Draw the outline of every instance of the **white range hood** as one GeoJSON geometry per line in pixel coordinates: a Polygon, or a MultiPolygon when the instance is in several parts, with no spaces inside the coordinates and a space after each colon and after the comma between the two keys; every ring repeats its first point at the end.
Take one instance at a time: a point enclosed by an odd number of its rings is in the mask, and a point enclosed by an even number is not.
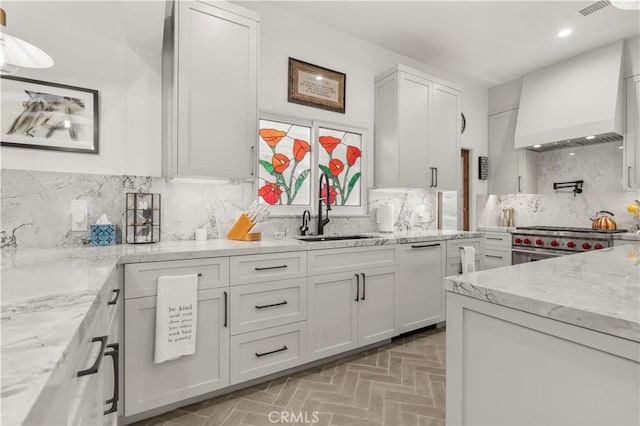
{"type": "Polygon", "coordinates": [[[623,95],[622,60],[623,40],[614,43],[533,72],[524,76],[515,136],[515,148],[525,148],[540,151],[621,140],[623,131],[623,95]],[[542,145],[534,149],[534,145],[542,145]]]}

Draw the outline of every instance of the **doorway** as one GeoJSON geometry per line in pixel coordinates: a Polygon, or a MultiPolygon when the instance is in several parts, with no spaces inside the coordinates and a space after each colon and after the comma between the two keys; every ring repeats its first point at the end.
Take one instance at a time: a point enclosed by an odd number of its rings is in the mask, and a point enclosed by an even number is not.
{"type": "Polygon", "coordinates": [[[464,231],[469,231],[470,229],[469,223],[470,209],[470,150],[466,149],[461,149],[462,175],[462,225],[464,231]]]}

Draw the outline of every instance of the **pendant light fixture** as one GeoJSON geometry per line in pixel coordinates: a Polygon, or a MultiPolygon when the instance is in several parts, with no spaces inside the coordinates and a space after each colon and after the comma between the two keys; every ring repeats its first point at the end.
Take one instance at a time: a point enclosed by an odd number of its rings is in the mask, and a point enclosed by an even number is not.
{"type": "Polygon", "coordinates": [[[6,12],[0,7],[0,74],[14,74],[20,67],[29,68],[48,68],[53,66],[54,61],[47,53],[29,43],[11,35],[6,33],[6,12]]]}

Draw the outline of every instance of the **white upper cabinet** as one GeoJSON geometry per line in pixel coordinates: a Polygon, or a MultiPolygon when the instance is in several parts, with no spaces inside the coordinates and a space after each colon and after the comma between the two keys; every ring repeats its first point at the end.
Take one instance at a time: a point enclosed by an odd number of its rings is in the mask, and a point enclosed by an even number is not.
{"type": "Polygon", "coordinates": [[[537,188],[537,152],[520,149],[514,149],[514,138],[518,113],[518,109],[514,109],[489,116],[489,193],[495,194],[537,193],[537,188]]]}
{"type": "Polygon", "coordinates": [[[376,80],[375,155],[375,187],[397,187],[434,188],[440,190],[458,190],[460,140],[460,91],[451,85],[445,85],[435,82],[429,76],[399,65],[394,71],[379,76],[376,80]]]}
{"type": "Polygon", "coordinates": [[[171,85],[168,138],[167,144],[166,167],[169,176],[192,177],[253,178],[255,171],[255,146],[257,138],[257,79],[259,18],[256,13],[226,2],[207,3],[192,1],[175,2],[174,38],[171,58],[173,62],[173,76],[167,84],[171,85]]]}
{"type": "Polygon", "coordinates": [[[623,187],[628,190],[640,188],[640,90],[640,75],[626,79],[626,132],[624,142],[624,159],[623,182],[623,187]]]}

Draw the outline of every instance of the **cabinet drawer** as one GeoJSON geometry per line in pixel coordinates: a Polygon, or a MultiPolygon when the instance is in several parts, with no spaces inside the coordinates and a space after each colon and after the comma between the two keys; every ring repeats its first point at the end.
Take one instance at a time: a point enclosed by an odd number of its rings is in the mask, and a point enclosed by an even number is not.
{"type": "Polygon", "coordinates": [[[511,233],[485,233],[483,237],[484,249],[504,250],[511,250],[511,233]]]}
{"type": "Polygon", "coordinates": [[[393,266],[397,265],[399,262],[397,249],[395,245],[378,246],[338,249],[316,250],[308,252],[309,262],[309,275],[323,275],[329,273],[352,271],[356,271],[363,268],[393,266]]]}
{"type": "Polygon", "coordinates": [[[157,281],[159,277],[192,274],[201,274],[198,281],[198,289],[201,290],[228,286],[229,282],[229,257],[222,257],[220,258],[214,258],[176,261],[139,263],[125,265],[125,299],[140,297],[153,296],[157,295],[157,281]]]}
{"type": "Polygon", "coordinates": [[[288,253],[264,254],[257,255],[235,256],[231,257],[230,261],[231,275],[231,285],[245,284],[285,279],[302,277],[306,276],[307,270],[307,259],[306,252],[290,252],[288,253]]]}
{"type": "Polygon", "coordinates": [[[509,266],[511,265],[511,250],[507,251],[497,250],[484,249],[483,257],[484,269],[488,269],[496,267],[509,266]]]}
{"type": "Polygon", "coordinates": [[[231,337],[231,384],[239,383],[299,365],[305,363],[307,358],[306,347],[306,321],[296,323],[231,337]]]}
{"type": "Polygon", "coordinates": [[[482,239],[467,239],[451,240],[447,241],[447,259],[458,259],[462,256],[460,254],[461,247],[466,246],[473,246],[476,251],[476,256],[479,256],[482,249],[482,239]]]}
{"type": "Polygon", "coordinates": [[[305,320],[307,315],[307,297],[306,278],[293,279],[267,283],[263,283],[235,286],[231,290],[231,334],[233,335],[291,323],[305,320]]]}

